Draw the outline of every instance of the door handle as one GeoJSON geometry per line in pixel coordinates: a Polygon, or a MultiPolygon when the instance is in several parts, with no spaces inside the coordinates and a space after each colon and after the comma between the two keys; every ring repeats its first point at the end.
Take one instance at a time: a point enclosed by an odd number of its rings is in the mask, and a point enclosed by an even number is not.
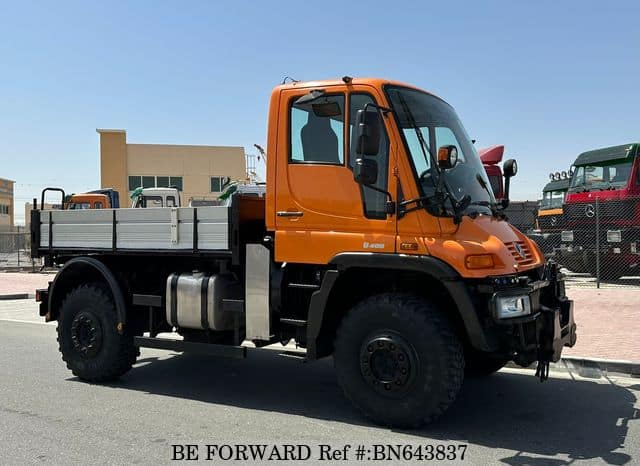
{"type": "Polygon", "coordinates": [[[304,215],[303,212],[295,211],[277,211],[277,216],[280,217],[301,217],[304,215]]]}

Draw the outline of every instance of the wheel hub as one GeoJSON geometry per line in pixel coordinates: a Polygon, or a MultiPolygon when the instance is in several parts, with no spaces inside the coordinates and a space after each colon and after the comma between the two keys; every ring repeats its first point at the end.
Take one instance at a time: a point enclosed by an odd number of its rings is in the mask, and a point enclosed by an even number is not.
{"type": "Polygon", "coordinates": [[[361,348],[360,357],[361,372],[366,382],[378,392],[387,396],[391,396],[407,389],[411,382],[416,369],[416,360],[414,348],[400,336],[391,333],[387,333],[374,336],[366,340],[361,348]]]}
{"type": "Polygon", "coordinates": [[[74,348],[77,352],[86,357],[92,357],[96,355],[102,346],[102,329],[99,320],[92,314],[88,312],[80,312],[73,319],[71,327],[71,337],[74,348]]]}

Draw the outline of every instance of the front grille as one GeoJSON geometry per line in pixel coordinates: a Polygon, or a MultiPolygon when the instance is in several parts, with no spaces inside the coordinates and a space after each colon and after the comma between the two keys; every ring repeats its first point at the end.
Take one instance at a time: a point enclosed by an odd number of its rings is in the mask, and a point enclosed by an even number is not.
{"type": "Polygon", "coordinates": [[[596,206],[599,210],[598,214],[600,221],[607,220],[624,220],[633,218],[634,210],[634,203],[626,200],[619,200],[601,201],[596,205],[595,198],[592,202],[568,203],[564,205],[564,214],[568,220],[579,220],[588,223],[595,223],[596,206]]]}
{"type": "Polygon", "coordinates": [[[547,215],[538,217],[538,225],[541,231],[546,232],[559,231],[564,228],[562,214],[556,214],[554,215],[547,215]]]}
{"type": "Polygon", "coordinates": [[[528,246],[525,242],[521,241],[514,242],[506,243],[506,245],[512,255],[515,259],[518,264],[523,265],[528,265],[534,263],[534,258],[532,253],[528,246]]]}

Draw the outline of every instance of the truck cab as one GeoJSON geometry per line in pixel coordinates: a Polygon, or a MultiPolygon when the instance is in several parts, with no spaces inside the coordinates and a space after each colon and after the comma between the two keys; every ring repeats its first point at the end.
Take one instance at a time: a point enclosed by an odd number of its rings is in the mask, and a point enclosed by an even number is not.
{"type": "MultiPolygon", "coordinates": [[[[113,209],[106,215],[80,211],[65,217],[54,211],[33,211],[31,223],[32,255],[61,268],[50,287],[37,293],[45,320],[57,320],[61,354],[71,371],[85,381],[104,382],[125,374],[135,362],[140,346],[241,357],[264,346],[294,341],[305,362],[332,356],[339,385],[358,410],[379,424],[413,428],[439,417],[455,399],[465,376],[490,375],[511,360],[524,367],[537,362],[536,375],[544,381],[551,361],[558,361],[564,348],[577,340],[572,301],[565,295],[563,277],[554,262],[547,262],[536,244],[506,221],[496,200],[480,158],[453,108],[441,98],[412,86],[384,79],[344,78],[334,80],[287,83],[273,88],[268,111],[267,185],[252,192],[237,188],[228,205],[163,209],[113,209]],[[177,331],[184,339],[162,338],[161,333],[177,331]]],[[[518,166],[513,159],[504,163],[505,199],[518,166]]]]}
{"type": "Polygon", "coordinates": [[[550,173],[550,181],[544,187],[542,193],[542,197],[539,203],[536,218],[536,228],[529,236],[536,240],[545,255],[552,255],[560,245],[560,233],[563,227],[563,205],[570,181],[568,172],[557,173],[550,173]]]}
{"type": "Polygon", "coordinates": [[[100,209],[111,208],[111,203],[109,197],[103,194],[85,193],[80,194],[73,194],[69,196],[68,201],[64,204],[64,208],[70,210],[95,209],[100,209]]]}
{"type": "Polygon", "coordinates": [[[571,269],[584,270],[596,276],[598,265],[607,273],[606,278],[616,279],[624,275],[637,271],[640,264],[640,170],[639,143],[629,143],[585,152],[579,155],[574,162],[575,167],[566,196],[563,215],[564,227],[561,236],[562,243],[561,250],[562,261],[571,269]]]}
{"type": "Polygon", "coordinates": [[[477,150],[490,182],[492,190],[496,199],[501,200],[504,196],[503,174],[499,164],[502,161],[504,153],[504,145],[496,145],[477,150]]]}
{"type": "Polygon", "coordinates": [[[138,188],[133,191],[131,208],[146,208],[169,207],[180,207],[180,194],[178,189],[169,187],[170,188],[138,188]]]}
{"type": "Polygon", "coordinates": [[[511,224],[529,236],[537,240],[539,236],[530,234],[534,227],[535,221],[535,207],[533,201],[516,201],[505,199],[505,189],[508,182],[505,178],[502,170],[499,164],[503,161],[505,145],[495,145],[486,148],[478,149],[478,155],[479,155],[488,178],[495,198],[497,202],[507,204],[501,210],[511,224]]]}

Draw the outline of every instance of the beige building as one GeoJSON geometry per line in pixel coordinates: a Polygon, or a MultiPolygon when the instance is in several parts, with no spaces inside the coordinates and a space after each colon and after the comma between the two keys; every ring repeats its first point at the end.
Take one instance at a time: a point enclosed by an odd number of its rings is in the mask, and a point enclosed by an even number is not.
{"type": "Polygon", "coordinates": [[[14,225],[14,181],[0,178],[0,230],[10,230],[14,225]]]}
{"type": "Polygon", "coordinates": [[[100,136],[100,172],[102,188],[115,188],[120,194],[121,206],[126,207],[132,191],[138,187],[163,187],[176,186],[181,192],[181,203],[188,206],[189,200],[216,199],[222,190],[223,180],[228,177],[232,180],[243,180],[247,178],[244,147],[143,144],[131,144],[126,142],[126,134],[125,130],[97,129],[100,136]]]}

